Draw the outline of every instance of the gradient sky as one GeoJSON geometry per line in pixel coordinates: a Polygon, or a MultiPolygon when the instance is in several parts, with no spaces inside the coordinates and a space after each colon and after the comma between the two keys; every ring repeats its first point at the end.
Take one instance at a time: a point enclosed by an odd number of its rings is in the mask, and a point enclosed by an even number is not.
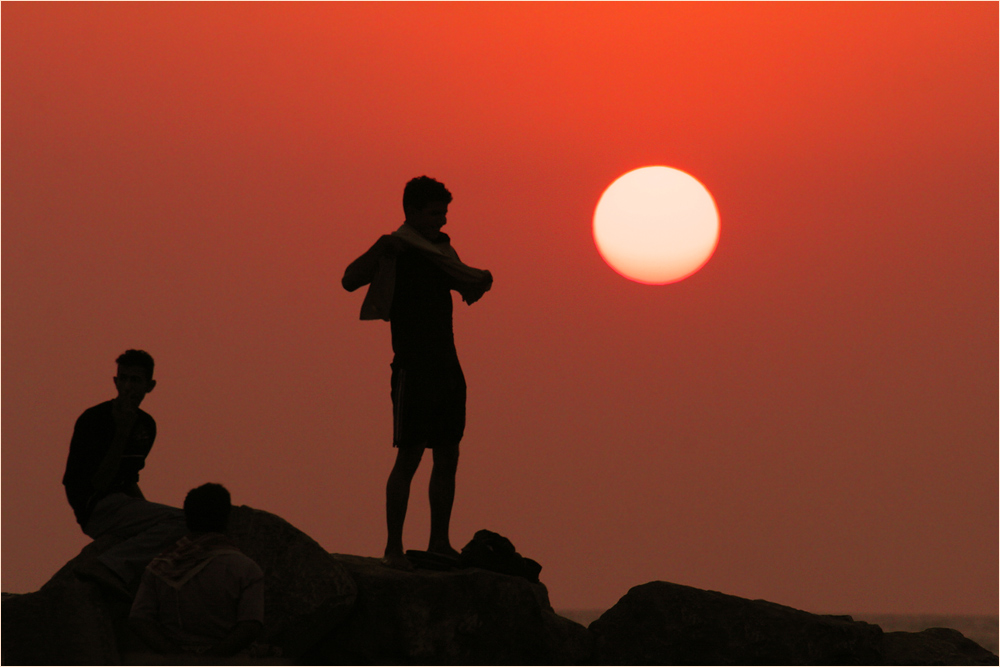
{"type": "MultiPolygon", "coordinates": [[[[461,548],[480,527],[498,531],[538,562],[555,608],[607,608],[634,585],[660,579],[821,612],[997,613],[998,587],[998,9],[997,3],[619,4],[71,4],[2,3],[2,589],[34,591],[88,542],[75,523],[60,483],[74,421],[85,408],[113,397],[114,358],[129,346],[154,354],[158,386],[144,404],[160,430],[140,483],[149,499],[174,505],[203,481],[223,482],[238,502],[279,514],[333,551],[378,556],[384,545],[384,483],[392,462],[388,325],[358,320],[362,296],[339,287],[345,265],[402,221],[401,193],[407,179],[426,173],[455,193],[447,229],[464,260],[494,272],[495,289],[473,307],[456,302],[455,335],[469,385],[468,418],[453,525],[453,543],[461,548]],[[679,283],[654,288],[627,281],[602,262],[591,237],[592,212],[604,188],[630,168],[660,164],[687,170],[710,189],[719,207],[722,232],[716,254],[700,272],[679,283]]],[[[427,546],[427,461],[415,480],[405,546],[427,546]]]]}

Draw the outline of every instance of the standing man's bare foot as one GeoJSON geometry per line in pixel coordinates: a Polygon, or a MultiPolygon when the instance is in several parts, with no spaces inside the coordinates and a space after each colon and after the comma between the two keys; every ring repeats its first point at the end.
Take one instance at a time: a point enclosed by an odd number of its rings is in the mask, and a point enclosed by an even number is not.
{"type": "Polygon", "coordinates": [[[415,569],[413,565],[406,557],[403,553],[387,552],[380,561],[385,565],[391,568],[404,571],[412,571],[415,569]]]}

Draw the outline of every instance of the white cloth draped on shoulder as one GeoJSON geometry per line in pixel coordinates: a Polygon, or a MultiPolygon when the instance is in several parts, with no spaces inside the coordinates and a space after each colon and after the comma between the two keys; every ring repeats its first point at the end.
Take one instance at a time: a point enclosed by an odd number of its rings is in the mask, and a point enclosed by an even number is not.
{"type": "Polygon", "coordinates": [[[161,554],[152,560],[148,567],[151,572],[173,588],[180,588],[208,565],[211,560],[222,554],[239,554],[243,553],[222,533],[205,533],[198,536],[187,535],[181,538],[173,548],[161,554]]]}
{"type": "MultiPolygon", "coordinates": [[[[457,253],[448,240],[438,243],[432,242],[425,238],[413,227],[404,222],[392,235],[422,252],[436,265],[460,283],[472,286],[480,284],[487,277],[488,271],[468,266],[460,260],[457,253]]],[[[365,321],[378,319],[389,321],[395,282],[396,257],[384,256],[379,261],[377,268],[362,305],[360,319],[365,321]]]]}

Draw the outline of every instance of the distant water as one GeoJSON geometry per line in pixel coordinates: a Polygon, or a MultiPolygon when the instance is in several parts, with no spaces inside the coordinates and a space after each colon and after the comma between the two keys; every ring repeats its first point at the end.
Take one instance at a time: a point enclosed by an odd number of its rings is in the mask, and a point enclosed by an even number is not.
{"type": "MultiPolygon", "coordinates": [[[[996,615],[945,615],[915,614],[903,615],[852,613],[850,616],[856,621],[863,621],[880,626],[886,632],[904,631],[917,632],[934,627],[943,627],[957,630],[994,654],[998,654],[998,628],[1000,628],[1000,618],[996,615]]],[[[560,615],[587,626],[603,614],[605,610],[597,609],[557,610],[560,615]]]]}

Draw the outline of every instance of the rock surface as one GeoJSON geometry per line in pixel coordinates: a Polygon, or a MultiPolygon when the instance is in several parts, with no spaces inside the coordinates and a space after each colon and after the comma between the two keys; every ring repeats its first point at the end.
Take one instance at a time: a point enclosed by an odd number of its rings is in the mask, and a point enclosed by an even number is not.
{"type": "MultiPolygon", "coordinates": [[[[849,617],[821,616],[760,600],[750,600],[663,582],[653,582],[632,588],[615,606],[586,628],[553,612],[545,586],[520,577],[474,568],[447,572],[427,571],[403,572],[386,567],[378,559],[326,553],[316,542],[277,516],[247,507],[234,508],[229,531],[233,540],[265,570],[266,641],[283,649],[283,657],[219,662],[213,664],[643,664],[998,664],[998,657],[954,630],[938,628],[916,633],[884,632],[876,625],[852,621],[849,617]]],[[[2,664],[198,664],[196,660],[137,653],[145,649],[127,629],[129,603],[76,576],[75,567],[89,563],[118,541],[113,537],[93,541],[36,593],[2,596],[2,664]]]]}
{"type": "Polygon", "coordinates": [[[884,634],[883,643],[883,665],[998,665],[998,657],[956,630],[948,628],[931,628],[920,632],[889,632],[884,634]]]}
{"type": "Polygon", "coordinates": [[[817,615],[761,600],[752,600],[665,582],[651,582],[633,588],[614,606],[588,627],[595,641],[593,659],[596,664],[683,664],[687,665],[824,664],[938,664],[971,665],[999,664],[997,657],[954,630],[939,631],[883,633],[879,626],[853,621],[850,617],[817,615]]]}
{"type": "Polygon", "coordinates": [[[281,647],[283,655],[294,657],[303,653],[329,628],[341,622],[353,607],[358,589],[352,576],[317,543],[307,535],[276,515],[244,506],[233,508],[227,533],[240,549],[257,563],[265,573],[265,642],[281,647]]]}
{"type": "Polygon", "coordinates": [[[310,657],[315,663],[330,664],[583,664],[590,659],[590,636],[583,626],[557,615],[551,607],[545,587],[521,577],[474,568],[445,572],[425,571],[403,572],[386,567],[378,559],[333,554],[350,572],[357,583],[359,592],[353,613],[342,625],[334,630],[310,657]]]}
{"type": "Polygon", "coordinates": [[[101,592],[95,584],[80,580],[72,573],[76,563],[92,561],[120,540],[109,536],[88,544],[77,557],[62,568],[37,592],[20,595],[4,595],[2,603],[2,659],[2,664],[121,664],[116,637],[116,625],[126,603],[116,603],[101,592]]]}
{"type": "MultiPolygon", "coordinates": [[[[122,664],[122,655],[146,650],[126,627],[130,604],[107,593],[93,583],[79,579],[74,573],[75,568],[91,562],[119,540],[110,537],[96,540],[88,545],[36,593],[5,597],[2,604],[2,664],[122,664]]],[[[352,607],[357,590],[354,581],[341,564],[331,558],[322,547],[308,536],[273,514],[243,506],[233,508],[228,533],[240,549],[257,562],[265,574],[265,641],[280,648],[284,656],[293,660],[344,618],[352,607]]]]}

